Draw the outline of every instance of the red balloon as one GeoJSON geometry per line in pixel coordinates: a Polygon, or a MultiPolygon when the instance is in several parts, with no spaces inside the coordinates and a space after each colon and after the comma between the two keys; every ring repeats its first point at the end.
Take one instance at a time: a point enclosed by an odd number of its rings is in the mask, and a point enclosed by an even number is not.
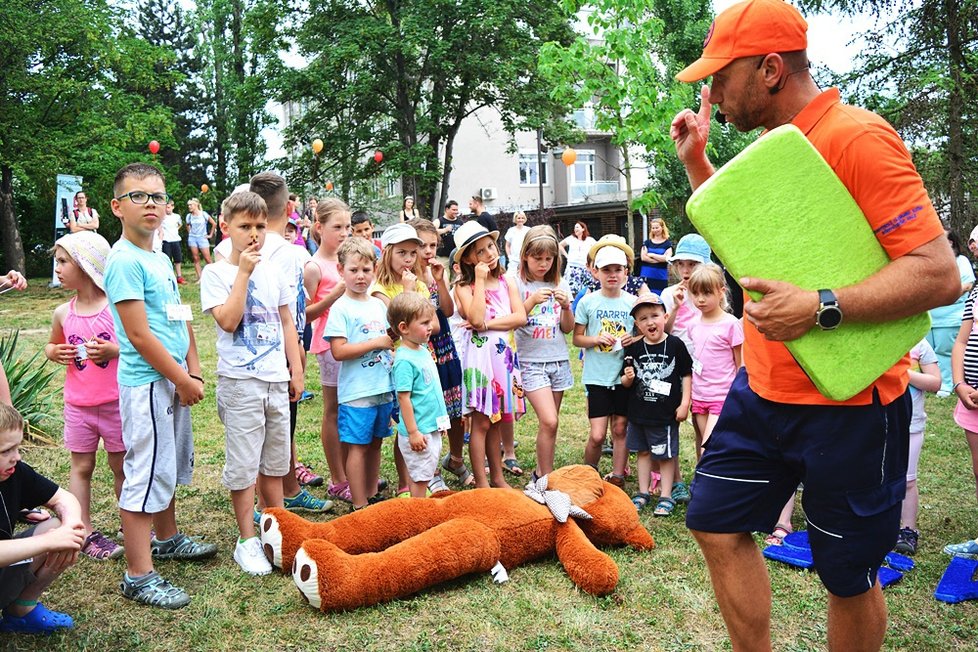
{"type": "Polygon", "coordinates": [[[157,154],[160,148],[159,142],[155,140],[149,141],[148,147],[149,151],[153,154],[157,154]]]}
{"type": "Polygon", "coordinates": [[[374,160],[378,163],[382,162],[384,155],[382,151],[380,150],[376,150],[373,156],[374,160]]]}

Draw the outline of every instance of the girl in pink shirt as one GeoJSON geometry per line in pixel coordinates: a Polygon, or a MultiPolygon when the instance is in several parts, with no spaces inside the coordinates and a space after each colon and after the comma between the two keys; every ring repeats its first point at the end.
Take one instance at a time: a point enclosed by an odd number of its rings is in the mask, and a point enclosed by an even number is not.
{"type": "Polygon", "coordinates": [[[697,461],[702,453],[702,447],[711,435],[730,387],[741,364],[741,349],[744,338],[742,322],[726,311],[727,303],[727,289],[721,268],[711,263],[698,266],[692,273],[687,284],[690,295],[699,313],[692,318],[686,327],[691,345],[689,352],[693,359],[692,408],[693,422],[697,446],[697,461]]]}
{"type": "Polygon", "coordinates": [[[351,226],[351,212],[347,204],[337,198],[329,198],[317,204],[311,236],[320,245],[315,254],[305,265],[303,273],[303,285],[310,299],[306,307],[306,318],[312,325],[313,331],[310,350],[316,356],[320,369],[320,380],[323,392],[323,414],[321,424],[321,439],[330,475],[327,491],[328,496],[349,502],[351,498],[349,484],[345,471],[345,462],[337,428],[337,388],[340,363],[333,358],[328,340],[324,339],[323,335],[330,308],[344,293],[345,287],[338,269],[337,249],[349,237],[351,226]]]}
{"type": "Polygon", "coordinates": [[[119,347],[112,316],[104,289],[104,269],[110,246],[104,238],[92,231],[80,231],[59,238],[54,245],[55,272],[63,288],[77,292],[75,296],[55,309],[49,341],[44,350],[47,359],[67,367],[64,389],[64,442],[71,455],[69,491],[78,499],[87,536],[81,552],[95,559],[116,559],[124,554],[123,548],[93,528],[90,515],[91,483],[100,438],[103,443],[114,478],[115,493],[118,499],[124,478],[123,461],[125,450],[122,435],[117,374],[119,347]]]}

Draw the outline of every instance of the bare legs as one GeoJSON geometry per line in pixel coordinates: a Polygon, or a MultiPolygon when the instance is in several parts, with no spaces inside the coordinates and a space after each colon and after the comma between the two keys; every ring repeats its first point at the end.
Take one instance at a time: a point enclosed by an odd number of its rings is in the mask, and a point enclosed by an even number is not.
{"type": "Polygon", "coordinates": [[[559,411],[562,400],[563,392],[552,391],[548,386],[526,394],[533,408],[538,420],[538,430],[536,440],[536,472],[538,476],[543,476],[553,471],[559,411]]]}

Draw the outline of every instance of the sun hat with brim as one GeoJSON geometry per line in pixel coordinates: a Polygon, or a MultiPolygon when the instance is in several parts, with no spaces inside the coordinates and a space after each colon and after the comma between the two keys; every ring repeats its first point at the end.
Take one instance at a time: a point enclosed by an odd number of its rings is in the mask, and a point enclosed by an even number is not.
{"type": "Polygon", "coordinates": [[[468,246],[480,239],[487,236],[491,237],[494,241],[498,239],[499,231],[488,231],[485,227],[475,220],[472,220],[465,223],[455,231],[454,236],[455,248],[454,261],[459,262],[468,246]]]}
{"type": "Polygon", "coordinates": [[[969,242],[972,241],[978,241],[978,226],[976,226],[971,232],[969,238],[969,242]]]}
{"type": "Polygon", "coordinates": [[[711,252],[711,248],[704,238],[698,234],[687,234],[681,238],[677,244],[673,255],[669,260],[670,263],[680,260],[689,260],[703,264],[710,262],[711,252]]]}
{"type": "Polygon", "coordinates": [[[599,239],[590,249],[588,255],[589,260],[594,261],[598,252],[601,248],[610,246],[618,248],[625,253],[629,261],[634,261],[634,250],[630,247],[622,236],[614,234],[606,234],[599,239]]]}
{"type": "Polygon", "coordinates": [[[637,297],[629,313],[634,316],[635,311],[641,307],[646,305],[653,306],[664,306],[664,303],[659,296],[654,293],[651,293],[637,297]]]}
{"type": "Polygon", "coordinates": [[[610,265],[620,265],[624,267],[628,267],[628,259],[625,252],[619,248],[614,246],[608,246],[599,249],[596,255],[594,263],[595,268],[600,269],[610,265]]]}
{"type": "Polygon", "coordinates": [[[676,79],[683,82],[694,82],[711,76],[736,59],[753,56],[796,51],[807,49],[807,22],[795,7],[782,0],[747,0],[731,6],[716,16],[705,38],[701,57],[676,75],[676,79]]]}
{"type": "Polygon", "coordinates": [[[381,241],[381,245],[385,248],[390,245],[411,241],[415,242],[420,245],[424,243],[418,236],[416,230],[408,224],[404,223],[399,223],[387,227],[382,234],[381,241]]]}
{"type": "Polygon", "coordinates": [[[96,233],[88,231],[68,234],[58,239],[53,246],[63,248],[91,279],[100,290],[104,291],[104,273],[106,260],[111,248],[106,239],[96,233]]]}

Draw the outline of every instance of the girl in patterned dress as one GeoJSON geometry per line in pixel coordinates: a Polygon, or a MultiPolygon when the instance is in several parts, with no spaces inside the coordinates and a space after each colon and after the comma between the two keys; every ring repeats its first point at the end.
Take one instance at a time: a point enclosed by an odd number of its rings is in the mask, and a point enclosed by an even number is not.
{"type": "Polygon", "coordinates": [[[526,313],[515,284],[506,280],[499,262],[499,254],[496,244],[498,232],[491,232],[474,220],[459,228],[455,234],[456,251],[455,258],[460,267],[460,278],[453,294],[460,313],[465,318],[461,354],[463,373],[463,412],[471,416],[470,457],[477,487],[509,487],[502,473],[502,461],[497,453],[501,443],[502,422],[512,422],[525,412],[525,407],[519,365],[514,346],[513,329],[526,324],[526,313]],[[488,479],[483,464],[488,459],[489,475],[488,479]]]}

